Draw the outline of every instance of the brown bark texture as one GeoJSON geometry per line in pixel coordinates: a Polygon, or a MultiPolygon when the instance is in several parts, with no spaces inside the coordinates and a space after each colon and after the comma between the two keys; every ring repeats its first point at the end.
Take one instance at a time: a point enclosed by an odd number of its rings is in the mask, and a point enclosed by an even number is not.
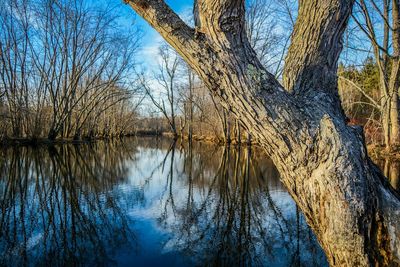
{"type": "Polygon", "coordinates": [[[368,156],[364,143],[362,129],[347,125],[336,90],[336,72],[338,58],[342,48],[341,39],[352,8],[353,0],[299,0],[299,13],[286,62],[284,82],[286,89],[263,67],[250,45],[245,32],[245,0],[197,0],[197,17],[198,25],[194,30],[182,21],[163,0],[132,0],[128,3],[141,16],[150,23],[196,72],[212,92],[264,149],[279,170],[283,182],[302,211],[324,250],[331,266],[395,266],[400,264],[400,198],[368,156]]]}

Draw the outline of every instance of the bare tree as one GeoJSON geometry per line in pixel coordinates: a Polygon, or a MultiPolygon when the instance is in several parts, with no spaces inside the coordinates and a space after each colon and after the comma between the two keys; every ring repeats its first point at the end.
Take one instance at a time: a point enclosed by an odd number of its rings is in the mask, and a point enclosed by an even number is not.
{"type": "MultiPolygon", "coordinates": [[[[77,115],[79,128],[81,118],[83,113],[87,115],[93,110],[93,106],[100,104],[109,98],[115,98],[118,91],[113,90],[131,67],[132,53],[134,49],[135,41],[131,42],[128,36],[120,35],[116,36],[112,31],[116,17],[112,14],[108,16],[109,10],[102,10],[90,12],[84,5],[83,1],[66,1],[61,4],[57,2],[49,2],[45,11],[46,15],[41,17],[40,23],[43,33],[41,37],[43,41],[41,53],[47,54],[50,60],[45,61],[45,64],[41,64],[42,58],[38,54],[36,64],[43,75],[50,94],[50,98],[53,109],[51,120],[51,125],[48,136],[53,140],[59,133],[63,136],[69,136],[73,129],[72,118],[74,109],[79,105],[85,106],[79,110],[77,115]]],[[[75,129],[75,135],[79,134],[80,129],[75,129]]]]}
{"type": "Polygon", "coordinates": [[[379,0],[360,0],[356,2],[353,19],[361,31],[368,39],[372,48],[372,52],[378,67],[380,79],[379,83],[380,89],[380,99],[375,103],[381,114],[381,121],[385,145],[389,149],[400,143],[399,112],[399,103],[400,56],[400,14],[399,10],[400,6],[399,1],[379,0]]]}
{"type": "Polygon", "coordinates": [[[55,1],[51,0],[9,0],[1,2],[0,21],[0,87],[5,96],[4,106],[8,111],[1,119],[4,124],[10,123],[12,130],[10,134],[13,137],[24,137],[37,138],[46,135],[50,139],[71,137],[80,138],[82,130],[91,122],[94,126],[101,113],[108,112],[110,107],[131,97],[133,92],[128,89],[132,78],[130,73],[135,63],[133,58],[140,38],[136,30],[122,31],[116,23],[119,17],[116,9],[110,6],[95,8],[82,0],[55,1]]]}
{"type": "Polygon", "coordinates": [[[272,72],[277,77],[281,76],[284,57],[287,51],[287,48],[290,41],[290,32],[295,24],[293,24],[281,23],[275,14],[279,12],[283,17],[288,18],[291,22],[293,19],[291,4],[288,0],[252,0],[247,2],[246,17],[246,30],[251,46],[256,52],[259,59],[266,69],[272,72]]]}
{"type": "Polygon", "coordinates": [[[191,68],[183,62],[179,65],[183,66],[183,73],[184,71],[183,79],[183,83],[180,87],[178,92],[179,96],[179,100],[183,116],[183,120],[181,122],[181,127],[180,134],[184,136],[184,130],[187,125],[187,136],[190,141],[193,137],[193,132],[194,118],[195,108],[196,104],[194,103],[197,92],[195,90],[197,86],[198,89],[201,85],[198,81],[197,76],[191,68]]]}
{"type": "Polygon", "coordinates": [[[159,48],[160,63],[158,72],[154,75],[158,86],[161,90],[159,99],[155,94],[153,89],[142,77],[142,85],[150,99],[159,112],[161,112],[166,120],[167,120],[171,131],[176,139],[178,135],[176,120],[176,114],[177,102],[175,94],[177,90],[177,84],[180,58],[166,43],[159,48]],[[167,106],[165,102],[165,101],[167,101],[167,106]]]}
{"type": "Polygon", "coordinates": [[[0,4],[0,39],[0,70],[1,86],[7,102],[8,115],[11,123],[12,131],[12,135],[19,137],[23,135],[23,129],[27,126],[23,123],[27,121],[24,117],[28,116],[27,111],[29,107],[28,97],[30,86],[29,80],[32,76],[31,67],[29,63],[29,53],[30,45],[29,34],[31,30],[29,22],[29,2],[19,1],[6,1],[0,4]]]}

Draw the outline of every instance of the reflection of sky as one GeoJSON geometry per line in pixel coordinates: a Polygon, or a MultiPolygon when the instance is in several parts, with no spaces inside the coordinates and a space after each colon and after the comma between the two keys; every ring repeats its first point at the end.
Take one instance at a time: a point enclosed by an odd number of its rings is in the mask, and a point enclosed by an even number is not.
{"type": "MultiPolygon", "coordinates": [[[[175,150],[174,163],[172,168],[173,180],[171,189],[169,182],[171,178],[171,153],[165,158],[167,152],[155,149],[146,149],[140,148],[137,155],[138,160],[130,164],[129,179],[125,187],[129,192],[129,188],[142,188],[144,192],[143,201],[140,205],[135,206],[128,212],[135,222],[135,228],[139,233],[139,239],[144,241],[141,245],[142,249],[149,250],[143,255],[153,255],[153,257],[142,259],[147,265],[156,262],[158,257],[174,265],[179,263],[170,260],[169,255],[178,253],[177,258],[182,258],[178,249],[185,246],[186,239],[182,238],[180,214],[184,211],[188,201],[188,175],[182,171],[184,167],[182,159],[184,155],[175,150]],[[176,207],[174,211],[171,204],[170,191],[171,190],[176,207]]],[[[195,186],[193,191],[194,209],[199,209],[203,202],[207,203],[206,211],[198,218],[201,224],[207,224],[213,220],[213,211],[217,209],[216,205],[219,197],[218,192],[213,192],[208,196],[209,186],[195,186]],[[208,197],[211,201],[206,201],[208,197]]],[[[287,221],[294,223],[296,214],[296,207],[294,202],[280,184],[272,181],[269,192],[272,200],[287,221]]],[[[294,241],[284,237],[281,241],[279,237],[272,246],[275,255],[264,259],[277,266],[285,266],[290,264],[287,252],[282,248],[286,243],[294,241]]],[[[277,234],[279,225],[272,211],[268,209],[269,205],[265,204],[267,213],[261,215],[264,230],[273,234],[277,234]]],[[[262,242],[255,242],[260,246],[255,249],[262,255],[266,254],[262,247],[262,242]]],[[[309,229],[301,218],[301,227],[303,231],[309,229]]],[[[307,250],[302,249],[303,257],[313,257],[307,254],[307,250]]],[[[191,228],[192,234],[199,234],[198,229],[191,228]]],[[[307,244],[300,244],[300,247],[306,248],[307,244]]],[[[256,240],[257,232],[253,232],[256,240]]],[[[216,173],[208,173],[212,176],[216,173]]],[[[197,252],[204,253],[202,250],[197,252]]],[[[184,264],[180,261],[179,265],[184,264]]]]}
{"type": "MultiPolygon", "coordinates": [[[[192,175],[189,177],[189,159],[187,151],[160,149],[150,142],[150,146],[131,143],[129,153],[118,154],[124,147],[98,148],[93,151],[82,145],[79,151],[80,158],[75,158],[74,149],[66,154],[71,156],[51,161],[47,153],[39,157],[43,176],[38,179],[34,163],[30,168],[21,168],[21,179],[25,176],[22,170],[28,170],[29,176],[28,189],[23,198],[8,199],[8,194],[0,195],[1,207],[13,204],[7,211],[7,219],[13,216],[12,208],[19,214],[24,213],[24,228],[17,217],[8,224],[0,226],[0,257],[11,245],[14,260],[25,250],[29,263],[54,263],[74,256],[79,263],[94,264],[85,253],[96,254],[96,262],[122,266],[188,266],[211,263],[222,257],[219,252],[228,257],[241,253],[250,259],[257,258],[257,264],[272,266],[286,266],[292,263],[296,250],[298,237],[301,262],[307,266],[313,265],[313,257],[318,265],[325,265],[323,254],[302,217],[296,220],[296,206],[280,183],[272,165],[263,161],[251,161],[249,178],[239,177],[236,185],[233,174],[236,154],[232,149],[228,161],[222,160],[222,148],[216,149],[205,145],[193,148],[192,175]],[[222,162],[227,163],[228,179],[216,174],[222,162]],[[248,194],[242,194],[244,179],[248,179],[248,194]],[[89,166],[84,177],[78,166],[89,166]],[[18,236],[14,236],[4,229],[14,229],[18,236]],[[264,181],[254,175],[263,172],[264,181]],[[72,168],[65,177],[66,165],[72,168]],[[21,245],[13,246],[14,240],[21,245]],[[53,218],[49,212],[56,213],[53,218]],[[193,182],[190,188],[190,177],[193,182]],[[222,193],[226,189],[229,194],[222,193]],[[242,211],[243,204],[247,207],[242,211]],[[245,211],[245,216],[240,215],[245,211]]],[[[7,178],[0,179],[0,193],[6,192],[7,178]]],[[[247,167],[243,158],[238,163],[241,170],[247,167]]],[[[29,162],[35,157],[21,158],[22,162],[29,162]]]]}

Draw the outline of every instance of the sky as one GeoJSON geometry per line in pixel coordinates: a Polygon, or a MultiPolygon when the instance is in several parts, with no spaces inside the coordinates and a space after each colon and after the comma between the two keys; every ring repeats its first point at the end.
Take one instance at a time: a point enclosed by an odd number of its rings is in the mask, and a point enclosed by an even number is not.
{"type": "MultiPolygon", "coordinates": [[[[132,18],[136,19],[135,20],[135,24],[142,30],[143,35],[141,43],[141,47],[137,55],[138,57],[138,62],[145,63],[144,66],[149,69],[156,68],[158,65],[158,49],[160,45],[163,41],[162,37],[143,19],[139,16],[127,5],[128,14],[130,11],[132,18]]],[[[191,14],[193,6],[193,0],[168,0],[166,1],[173,10],[185,20],[191,14]]],[[[122,0],[113,0],[118,2],[118,1],[122,2],[122,0]]]]}
{"type": "MultiPolygon", "coordinates": [[[[136,71],[146,73],[147,81],[155,92],[156,95],[161,92],[160,86],[156,81],[152,79],[154,73],[159,67],[160,62],[159,49],[160,45],[164,43],[163,39],[144,19],[137,15],[129,5],[124,4],[123,0],[100,0],[102,5],[108,5],[115,6],[119,13],[121,11],[121,17],[119,21],[123,27],[138,27],[141,34],[140,46],[136,54],[135,59],[138,64],[136,71]]],[[[166,0],[167,4],[185,21],[191,18],[193,7],[193,0],[166,0]]],[[[152,109],[144,108],[141,112],[147,115],[153,114],[154,110],[152,109]]],[[[145,99],[141,106],[147,107],[152,105],[149,99],[145,99]]],[[[100,2],[97,0],[89,0],[89,3],[97,5],[100,2]]]]}

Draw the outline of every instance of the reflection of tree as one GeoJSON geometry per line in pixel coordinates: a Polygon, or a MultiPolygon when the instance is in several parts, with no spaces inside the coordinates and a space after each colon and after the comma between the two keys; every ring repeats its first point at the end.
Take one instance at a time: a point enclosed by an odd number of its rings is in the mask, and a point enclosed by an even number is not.
{"type": "Polygon", "coordinates": [[[109,256],[113,249],[132,240],[133,234],[129,227],[129,221],[124,207],[119,206],[118,193],[113,189],[116,184],[126,179],[127,168],[124,160],[133,154],[133,148],[121,143],[102,143],[76,146],[68,145],[45,148],[14,148],[2,151],[0,159],[0,210],[0,265],[44,265],[48,266],[73,265],[84,262],[88,264],[111,263],[109,256]]]}
{"type": "Polygon", "coordinates": [[[133,242],[132,224],[127,214],[136,211],[145,211],[147,215],[154,215],[162,227],[172,233],[164,248],[183,253],[196,263],[203,265],[261,265],[267,262],[293,266],[304,265],[318,266],[324,263],[321,249],[316,244],[314,236],[306,225],[303,217],[280,183],[277,172],[273,165],[260,154],[247,148],[223,148],[202,143],[183,143],[176,145],[164,139],[141,138],[135,142],[99,142],[94,144],[31,148],[16,148],[0,151],[0,265],[39,265],[112,264],[113,254],[120,248],[133,243],[138,250],[141,244],[133,242]]]}
{"type": "MultiPolygon", "coordinates": [[[[160,219],[165,227],[171,227],[176,234],[167,244],[188,255],[196,262],[202,265],[230,265],[234,266],[249,265],[261,265],[266,262],[283,261],[294,266],[314,264],[324,264],[323,255],[304,220],[292,202],[292,212],[281,210],[282,203],[278,204],[275,196],[285,194],[279,183],[277,173],[271,162],[258,162],[249,148],[214,150],[195,147],[190,143],[183,151],[184,163],[177,177],[185,177],[187,195],[185,204],[174,201],[174,193],[181,195],[172,187],[177,186],[177,181],[169,180],[169,194],[164,209],[164,213],[160,219]],[[168,210],[175,219],[168,222],[174,221],[173,226],[167,223],[168,210]]],[[[174,154],[170,154],[170,173],[179,162],[173,160],[174,154]]]]}

